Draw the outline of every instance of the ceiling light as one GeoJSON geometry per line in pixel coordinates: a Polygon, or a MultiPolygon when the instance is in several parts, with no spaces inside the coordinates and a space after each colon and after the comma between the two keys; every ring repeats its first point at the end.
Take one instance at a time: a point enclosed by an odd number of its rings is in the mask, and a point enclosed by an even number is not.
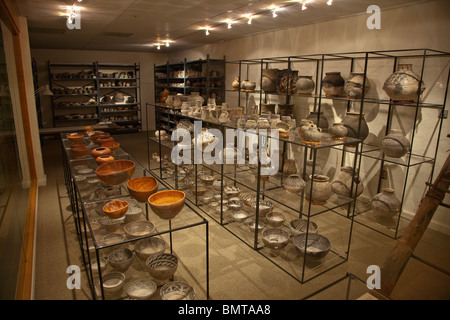
{"type": "Polygon", "coordinates": [[[333,4],[333,0],[328,0],[327,3],[327,5],[331,6],[333,4]]]}
{"type": "Polygon", "coordinates": [[[268,8],[272,11],[272,17],[275,18],[278,16],[276,12],[279,10],[279,7],[275,6],[276,5],[272,5],[268,8]]]}
{"type": "Polygon", "coordinates": [[[307,8],[306,4],[312,1],[310,0],[296,0],[298,1],[300,1],[298,2],[302,4],[302,10],[306,10],[307,8]]]}
{"type": "Polygon", "coordinates": [[[226,20],[228,30],[229,29],[233,28],[232,27],[232,23],[234,23],[230,20],[232,19],[227,19],[229,20],[226,20]]]}
{"type": "Polygon", "coordinates": [[[205,30],[205,35],[207,36],[211,33],[209,31],[213,29],[210,27],[202,27],[199,29],[204,30],[205,30]]]}
{"type": "Polygon", "coordinates": [[[170,42],[171,41],[167,40],[165,42],[166,47],[169,47],[170,46],[170,42]]]}
{"type": "Polygon", "coordinates": [[[246,16],[248,19],[248,24],[252,24],[253,15],[249,14],[246,15],[246,16]]]}

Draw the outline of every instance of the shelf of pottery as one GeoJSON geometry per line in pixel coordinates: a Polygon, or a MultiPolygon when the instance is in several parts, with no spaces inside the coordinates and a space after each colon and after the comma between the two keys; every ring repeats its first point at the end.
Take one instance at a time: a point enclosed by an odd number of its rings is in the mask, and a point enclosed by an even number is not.
{"type": "MultiPolygon", "coordinates": [[[[214,99],[216,103],[221,104],[224,102],[225,90],[225,60],[215,59],[210,59],[209,56],[204,60],[186,61],[179,63],[154,66],[155,92],[155,104],[173,106],[177,109],[181,109],[183,101],[186,101],[185,97],[194,95],[201,97],[202,105],[205,105],[209,99],[214,99]]],[[[167,121],[166,125],[169,130],[173,129],[173,124],[167,121]]],[[[182,112],[193,114],[193,108],[182,112]]]]}
{"type": "MultiPolygon", "coordinates": [[[[343,131],[342,124],[347,130],[346,137],[357,137],[365,141],[360,148],[344,145],[344,154],[360,154],[360,172],[358,176],[357,200],[355,204],[355,222],[397,239],[414,213],[427,189],[426,183],[433,181],[435,161],[445,150],[439,150],[446,100],[448,91],[449,53],[428,49],[412,50],[386,51],[315,55],[255,60],[245,60],[227,63],[227,79],[234,79],[231,90],[227,90],[226,100],[231,103],[237,95],[238,104],[244,106],[247,122],[249,113],[260,113],[257,118],[253,116],[250,120],[257,121],[268,113],[277,120],[284,120],[293,126],[302,127],[303,119],[312,120],[322,131],[322,138],[328,133],[336,137],[343,131]]],[[[336,147],[332,147],[329,154],[324,154],[315,165],[332,178],[335,173],[341,172],[338,165],[329,159],[336,147]]],[[[299,159],[296,150],[289,150],[299,159]]]]}
{"type": "Polygon", "coordinates": [[[89,64],[53,64],[48,61],[49,83],[50,89],[53,93],[52,100],[52,109],[55,126],[71,126],[75,123],[79,125],[88,125],[100,122],[115,123],[122,128],[115,131],[136,131],[141,129],[140,94],[140,69],[139,64],[127,65],[109,65],[96,62],[89,64]]]}
{"type": "Polygon", "coordinates": [[[153,176],[148,170],[121,148],[119,143],[114,141],[114,137],[104,132],[87,131],[80,133],[62,134],[61,140],[63,151],[66,186],[73,210],[73,227],[77,236],[71,244],[80,250],[80,260],[84,263],[86,274],[81,285],[89,286],[93,299],[137,299],[142,300],[209,299],[209,276],[208,221],[199,215],[185,199],[185,195],[182,191],[174,190],[163,181],[153,176]],[[199,254],[204,249],[204,255],[199,254]]]}

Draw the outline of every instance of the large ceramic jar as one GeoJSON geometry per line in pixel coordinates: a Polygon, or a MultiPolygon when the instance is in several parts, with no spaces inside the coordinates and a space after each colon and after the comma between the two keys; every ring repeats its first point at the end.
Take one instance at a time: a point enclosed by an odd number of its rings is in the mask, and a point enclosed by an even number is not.
{"type": "Polygon", "coordinates": [[[401,204],[400,200],[396,198],[394,189],[389,188],[385,188],[382,192],[374,196],[371,200],[371,207],[376,217],[383,218],[391,218],[400,211],[401,204]]]}
{"type": "Polygon", "coordinates": [[[266,93],[276,93],[277,89],[278,75],[279,75],[278,71],[280,71],[277,69],[263,69],[262,72],[262,79],[261,86],[262,90],[266,93]]]}
{"type": "Polygon", "coordinates": [[[296,92],[301,95],[305,95],[309,96],[314,91],[315,87],[315,83],[312,76],[299,76],[297,81],[296,84],[296,92]]]}
{"type": "Polygon", "coordinates": [[[278,84],[278,93],[281,94],[294,94],[296,91],[296,84],[298,77],[298,72],[299,71],[295,70],[284,69],[279,71],[280,78],[278,84]]]}
{"type": "Polygon", "coordinates": [[[296,174],[292,174],[284,180],[284,188],[288,191],[294,193],[299,193],[303,191],[305,187],[306,183],[305,182],[300,176],[296,174]]]}
{"type": "Polygon", "coordinates": [[[357,99],[361,98],[362,96],[363,90],[363,86],[365,86],[364,89],[364,95],[365,93],[366,95],[370,88],[370,83],[368,79],[364,75],[364,73],[350,73],[348,80],[345,83],[344,90],[347,95],[348,98],[357,99]],[[365,78],[365,82],[364,84],[364,80],[365,78]]]}
{"type": "Polygon", "coordinates": [[[344,117],[342,122],[347,129],[348,130],[347,137],[365,140],[369,134],[369,130],[366,120],[365,122],[364,114],[357,113],[351,112],[347,112],[345,117],[344,117]],[[361,124],[360,122],[361,119],[361,124]]]}
{"type": "Polygon", "coordinates": [[[344,140],[348,132],[348,129],[344,126],[342,122],[337,123],[336,121],[328,130],[328,131],[331,135],[333,140],[344,140]]]}
{"type": "Polygon", "coordinates": [[[413,72],[411,64],[399,64],[396,72],[395,72],[387,78],[383,86],[383,89],[392,100],[399,102],[417,102],[420,96],[426,88],[425,84],[420,81],[420,77],[415,73],[413,72]]]}
{"type": "Polygon", "coordinates": [[[382,139],[381,144],[381,149],[386,155],[390,157],[399,158],[403,156],[410,151],[411,146],[410,142],[403,134],[401,130],[391,129],[390,133],[382,139]]]}
{"type": "Polygon", "coordinates": [[[305,190],[305,196],[307,200],[316,205],[324,205],[332,195],[331,186],[330,187],[329,177],[322,175],[315,174],[312,176],[310,176],[310,182],[306,183],[305,190]]]}
{"type": "Polygon", "coordinates": [[[316,125],[324,131],[327,131],[329,127],[329,125],[328,121],[323,113],[324,112],[316,112],[312,111],[314,112],[310,112],[306,119],[310,120],[316,125]]]}
{"type": "Polygon", "coordinates": [[[345,166],[340,169],[335,176],[331,184],[331,188],[333,192],[341,196],[348,197],[357,197],[361,195],[364,190],[364,186],[356,172],[354,173],[353,167],[349,166],[345,166]],[[354,175],[354,179],[352,178],[354,175]]]}
{"type": "Polygon", "coordinates": [[[333,97],[337,97],[342,96],[344,88],[345,82],[340,72],[328,72],[322,81],[322,88],[326,95],[327,96],[333,97]]]}

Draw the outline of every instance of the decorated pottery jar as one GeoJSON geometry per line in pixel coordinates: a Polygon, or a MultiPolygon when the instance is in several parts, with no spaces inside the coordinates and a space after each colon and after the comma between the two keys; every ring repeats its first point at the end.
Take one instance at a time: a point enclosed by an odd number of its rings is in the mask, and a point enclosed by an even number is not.
{"type": "Polygon", "coordinates": [[[374,196],[370,201],[373,212],[377,217],[382,218],[391,218],[400,211],[401,204],[400,200],[396,198],[395,194],[395,190],[390,188],[385,188],[382,192],[374,196]]]}
{"type": "Polygon", "coordinates": [[[345,117],[344,117],[342,121],[343,125],[348,129],[347,137],[358,139],[365,140],[369,134],[369,130],[366,120],[365,122],[364,114],[362,114],[351,112],[347,112],[345,117]],[[360,122],[361,120],[361,124],[359,124],[360,122]]]}
{"type": "Polygon", "coordinates": [[[285,160],[283,168],[283,174],[286,176],[290,176],[297,173],[297,167],[296,163],[294,159],[289,159],[285,160]]]}
{"type": "Polygon", "coordinates": [[[344,90],[347,95],[348,98],[353,98],[357,99],[362,97],[363,89],[363,85],[364,87],[364,95],[365,93],[366,95],[370,88],[370,83],[366,76],[365,78],[363,73],[350,73],[348,80],[346,81],[344,86],[344,90]]]}
{"type": "Polygon", "coordinates": [[[322,81],[322,88],[326,95],[326,96],[337,97],[342,96],[344,88],[345,82],[340,72],[328,72],[322,81]]]}
{"type": "Polygon", "coordinates": [[[413,72],[411,64],[399,64],[396,72],[395,72],[387,78],[383,86],[383,89],[392,100],[399,102],[414,102],[418,101],[421,95],[426,88],[425,84],[423,82],[417,74],[413,72]]]}
{"type": "Polygon", "coordinates": [[[386,155],[390,157],[399,158],[403,156],[410,151],[411,145],[409,140],[403,135],[401,130],[391,129],[390,133],[382,139],[381,144],[381,149],[386,155]]]}
{"type": "Polygon", "coordinates": [[[307,144],[317,145],[321,144],[322,134],[322,129],[317,127],[316,125],[312,124],[307,129],[303,130],[302,129],[303,137],[303,141],[307,144]]]}
{"type": "Polygon", "coordinates": [[[297,81],[296,84],[296,92],[301,95],[311,95],[315,88],[315,83],[312,76],[299,76],[297,81]]]}
{"type": "Polygon", "coordinates": [[[300,176],[296,174],[293,174],[284,180],[284,188],[288,191],[294,193],[299,193],[303,191],[305,187],[306,183],[305,182],[300,176]]]}
{"type": "Polygon", "coordinates": [[[348,133],[348,129],[340,122],[341,123],[334,123],[328,130],[328,132],[332,135],[332,139],[337,140],[343,140],[347,134],[348,133]]]}
{"type": "Polygon", "coordinates": [[[277,89],[278,75],[278,69],[263,69],[262,72],[262,79],[261,86],[262,90],[266,93],[276,93],[277,89]]]}
{"type": "Polygon", "coordinates": [[[315,174],[312,176],[310,176],[310,182],[306,183],[305,190],[305,196],[307,200],[316,205],[321,205],[325,204],[332,194],[331,186],[329,181],[329,177],[323,175],[315,174]]]}
{"type": "Polygon", "coordinates": [[[335,176],[331,184],[331,188],[333,192],[341,196],[348,197],[360,196],[364,190],[364,186],[356,172],[354,173],[353,167],[349,166],[345,166],[340,169],[335,176]],[[354,179],[351,178],[354,176],[354,179]]]}

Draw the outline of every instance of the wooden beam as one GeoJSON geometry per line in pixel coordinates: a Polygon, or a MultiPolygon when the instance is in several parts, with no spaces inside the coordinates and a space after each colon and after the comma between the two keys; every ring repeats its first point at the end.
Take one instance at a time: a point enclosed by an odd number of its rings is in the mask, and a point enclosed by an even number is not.
{"type": "Polygon", "coordinates": [[[450,185],[450,155],[449,155],[439,175],[421,202],[417,211],[414,217],[399,240],[396,246],[384,262],[381,268],[381,287],[380,291],[386,296],[390,296],[401,275],[416,247],[426,230],[436,210],[443,200],[450,185]]]}

